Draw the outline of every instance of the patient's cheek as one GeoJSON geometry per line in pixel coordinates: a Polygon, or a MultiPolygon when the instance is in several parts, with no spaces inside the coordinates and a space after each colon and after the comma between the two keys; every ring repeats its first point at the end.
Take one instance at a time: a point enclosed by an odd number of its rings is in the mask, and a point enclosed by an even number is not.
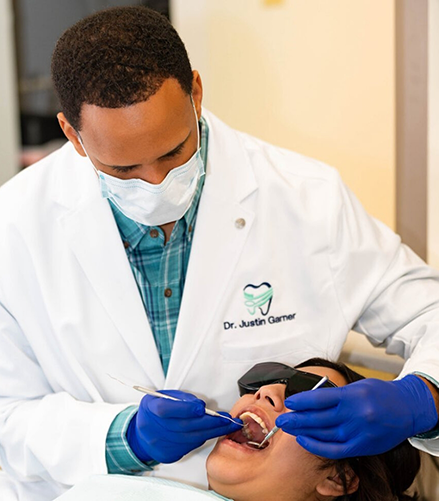
{"type": "Polygon", "coordinates": [[[295,437],[285,433],[283,433],[277,453],[283,458],[283,461],[275,461],[275,469],[278,470],[279,479],[287,479],[292,473],[296,478],[296,480],[303,479],[311,480],[320,469],[322,464],[320,459],[307,451],[298,444],[295,437]]]}

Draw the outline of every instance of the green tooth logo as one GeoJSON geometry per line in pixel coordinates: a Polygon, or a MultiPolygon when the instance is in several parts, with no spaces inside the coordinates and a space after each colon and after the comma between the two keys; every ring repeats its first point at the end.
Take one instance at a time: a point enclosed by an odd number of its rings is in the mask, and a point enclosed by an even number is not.
{"type": "Polygon", "coordinates": [[[250,315],[254,315],[258,307],[262,315],[266,316],[269,312],[273,296],[273,288],[269,283],[265,282],[257,286],[249,284],[243,289],[245,304],[250,315]]]}

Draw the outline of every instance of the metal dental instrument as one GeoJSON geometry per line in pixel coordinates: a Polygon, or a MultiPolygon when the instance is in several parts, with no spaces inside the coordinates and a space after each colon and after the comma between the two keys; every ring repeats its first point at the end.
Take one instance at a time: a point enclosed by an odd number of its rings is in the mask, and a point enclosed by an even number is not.
{"type": "MultiPolygon", "coordinates": [[[[276,426],[274,426],[271,431],[267,434],[263,440],[258,446],[260,448],[278,431],[281,429],[276,426]]],[[[310,391],[312,391],[320,387],[321,386],[329,379],[328,376],[324,376],[310,391]]],[[[253,444],[257,444],[255,443],[253,442],[253,444]]],[[[290,411],[293,412],[295,411],[290,411]]]]}
{"type": "MultiPolygon", "coordinates": [[[[137,391],[153,396],[160,398],[177,401],[183,401],[185,400],[177,398],[166,394],[161,393],[151,389],[136,385],[131,386],[116,378],[108,374],[108,376],[122,384],[126,386],[131,387],[137,391]]],[[[230,421],[237,425],[244,426],[244,424],[240,423],[229,417],[223,415],[216,411],[211,410],[205,407],[205,414],[212,416],[219,417],[230,421]]]]}

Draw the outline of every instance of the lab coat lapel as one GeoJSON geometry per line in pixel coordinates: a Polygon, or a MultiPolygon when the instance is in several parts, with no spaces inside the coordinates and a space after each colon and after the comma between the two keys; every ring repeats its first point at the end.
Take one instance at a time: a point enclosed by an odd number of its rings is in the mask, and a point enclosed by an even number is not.
{"type": "Polygon", "coordinates": [[[164,374],[151,330],[140,295],[112,214],[108,202],[102,199],[99,195],[86,200],[75,210],[70,211],[59,219],[64,229],[69,245],[103,305],[118,330],[132,351],[133,355],[138,361],[156,388],[164,388],[164,374]]]}
{"type": "Polygon", "coordinates": [[[257,187],[248,159],[234,134],[230,129],[216,119],[214,124],[208,119],[210,139],[205,184],[199,205],[194,237],[176,333],[166,381],[166,388],[180,388],[203,342],[212,326],[212,322],[223,297],[227,294],[227,286],[232,276],[252,226],[255,212],[246,207],[245,200],[257,187]],[[223,142],[228,143],[226,148],[223,142]]]}

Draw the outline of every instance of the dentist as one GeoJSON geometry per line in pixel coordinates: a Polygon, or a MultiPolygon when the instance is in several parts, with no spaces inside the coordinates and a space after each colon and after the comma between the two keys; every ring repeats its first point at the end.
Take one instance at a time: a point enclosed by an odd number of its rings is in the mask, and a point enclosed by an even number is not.
{"type": "Polygon", "coordinates": [[[84,478],[99,473],[151,474],[201,485],[204,481],[204,462],[211,446],[208,439],[235,431],[237,424],[204,414],[204,406],[227,411],[236,399],[234,381],[262,358],[294,365],[314,356],[336,360],[351,328],[406,360],[401,376],[394,382],[372,381],[291,396],[286,404],[297,412],[278,417],[278,425],[312,453],[332,458],[377,454],[409,438],[417,448],[439,454],[437,422],[439,367],[439,274],[420,260],[392,231],[368,215],[332,168],[231,129],[202,107],[201,75],[192,70],[182,41],[165,17],[141,6],[98,11],[64,32],[53,52],[52,73],[61,108],[58,120],[69,142],[50,156],[16,176],[0,190],[0,463],[20,500],[50,501],[84,478]],[[115,382],[107,374],[184,398],[180,403],[144,396],[115,382]]]}

